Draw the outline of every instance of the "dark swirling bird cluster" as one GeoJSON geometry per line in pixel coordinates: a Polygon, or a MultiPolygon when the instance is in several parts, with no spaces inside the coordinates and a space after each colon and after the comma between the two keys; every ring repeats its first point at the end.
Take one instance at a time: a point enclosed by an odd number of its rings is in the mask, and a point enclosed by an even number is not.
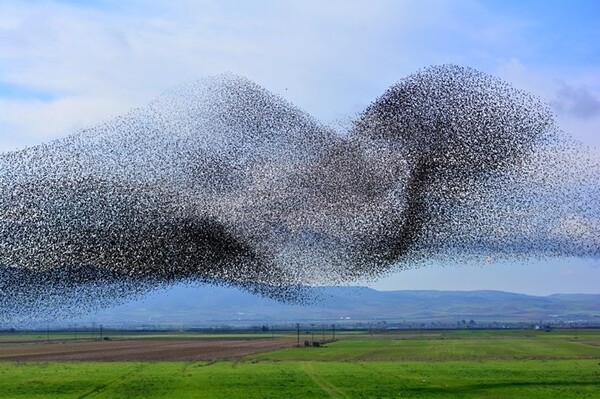
{"type": "Polygon", "coordinates": [[[302,286],[340,283],[372,278],[430,261],[567,256],[596,257],[600,251],[599,167],[593,152],[573,142],[557,127],[550,109],[540,100],[482,72],[453,64],[426,68],[394,84],[343,129],[329,127],[243,77],[224,75],[204,79],[169,91],[145,107],[57,141],[0,156],[0,322],[51,316],[62,317],[121,302],[154,288],[180,282],[202,282],[231,285],[282,300],[303,301],[302,286]]]}

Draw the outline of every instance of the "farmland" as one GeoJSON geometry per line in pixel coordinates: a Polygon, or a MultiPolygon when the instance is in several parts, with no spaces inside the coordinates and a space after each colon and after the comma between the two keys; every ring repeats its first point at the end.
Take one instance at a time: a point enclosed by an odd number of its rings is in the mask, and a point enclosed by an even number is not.
{"type": "Polygon", "coordinates": [[[557,330],[551,332],[532,331],[402,331],[370,334],[357,332],[337,334],[338,340],[318,348],[294,348],[294,334],[229,336],[194,334],[155,334],[149,337],[131,335],[126,339],[104,342],[100,341],[4,343],[0,347],[0,398],[211,398],[215,397],[232,398],[352,398],[415,397],[438,398],[484,398],[493,397],[528,398],[557,396],[591,398],[600,396],[600,330],[573,331],[557,330]],[[180,355],[194,352],[197,357],[191,360],[180,355]],[[157,358],[138,356],[146,353],[159,354],[157,358]],[[60,361],[75,358],[84,361],[60,361]]]}

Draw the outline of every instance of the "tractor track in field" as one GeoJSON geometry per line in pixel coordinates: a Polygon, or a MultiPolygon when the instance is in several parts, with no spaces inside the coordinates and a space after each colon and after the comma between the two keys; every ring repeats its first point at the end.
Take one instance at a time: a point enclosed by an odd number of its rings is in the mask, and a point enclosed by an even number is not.
{"type": "Polygon", "coordinates": [[[126,379],[130,376],[140,371],[142,368],[141,366],[110,381],[106,383],[96,387],[77,397],[76,399],[82,399],[89,398],[96,395],[103,393],[105,391],[111,386],[117,383],[126,379]]]}
{"type": "Polygon", "coordinates": [[[312,367],[312,364],[309,362],[302,362],[302,368],[306,375],[322,390],[331,398],[336,399],[345,399],[349,397],[338,387],[328,381],[316,373],[312,367]]]}

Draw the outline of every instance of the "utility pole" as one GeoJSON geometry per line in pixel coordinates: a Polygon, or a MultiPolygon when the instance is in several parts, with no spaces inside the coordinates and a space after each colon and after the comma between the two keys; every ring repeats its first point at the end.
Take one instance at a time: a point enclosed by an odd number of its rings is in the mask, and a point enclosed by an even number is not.
{"type": "Polygon", "coordinates": [[[297,347],[300,347],[300,324],[298,323],[296,323],[297,333],[297,347]]]}

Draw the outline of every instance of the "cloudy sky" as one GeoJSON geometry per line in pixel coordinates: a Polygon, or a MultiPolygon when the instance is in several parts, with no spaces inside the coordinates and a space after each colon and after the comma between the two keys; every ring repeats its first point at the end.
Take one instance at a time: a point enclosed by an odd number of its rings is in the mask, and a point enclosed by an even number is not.
{"type": "MultiPolygon", "coordinates": [[[[454,63],[470,66],[504,78],[514,86],[532,92],[551,104],[562,128],[587,145],[600,147],[600,1],[482,1],[466,0],[444,1],[348,1],[141,1],[94,0],[36,1],[0,0],[0,153],[60,138],[83,127],[92,126],[146,103],[173,86],[204,76],[228,71],[244,75],[282,96],[326,123],[342,122],[363,108],[390,85],[419,68],[433,64],[454,63]]],[[[542,294],[557,292],[600,292],[600,260],[563,259],[551,262],[430,267],[396,274],[371,285],[382,289],[496,289],[542,294]]]]}

